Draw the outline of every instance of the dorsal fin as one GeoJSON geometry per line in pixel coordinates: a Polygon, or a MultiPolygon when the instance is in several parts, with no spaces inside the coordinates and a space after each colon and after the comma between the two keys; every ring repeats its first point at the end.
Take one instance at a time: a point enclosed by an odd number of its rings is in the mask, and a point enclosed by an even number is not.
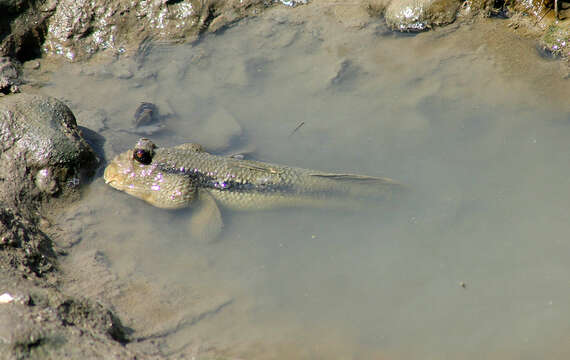
{"type": "Polygon", "coordinates": [[[205,152],[205,150],[203,146],[199,144],[193,143],[186,143],[179,145],[174,147],[174,148],[182,150],[198,152],[205,152]]]}
{"type": "Polygon", "coordinates": [[[254,171],[256,171],[264,173],[277,174],[279,171],[279,169],[275,167],[268,164],[260,163],[247,162],[243,161],[245,162],[240,162],[236,164],[236,166],[242,168],[254,171]]]}

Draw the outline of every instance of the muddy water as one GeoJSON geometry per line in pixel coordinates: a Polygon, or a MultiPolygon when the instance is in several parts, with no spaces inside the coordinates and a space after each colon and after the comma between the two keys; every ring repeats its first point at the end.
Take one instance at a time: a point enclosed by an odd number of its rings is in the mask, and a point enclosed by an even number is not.
{"type": "Polygon", "coordinates": [[[309,168],[391,177],[407,185],[410,192],[391,204],[381,204],[359,212],[299,209],[253,213],[223,212],[225,227],[218,241],[203,242],[189,237],[187,225],[192,212],[159,210],[105,186],[100,178],[90,185],[82,201],[59,220],[61,227],[73,232],[78,240],[65,263],[71,289],[108,301],[134,330],[137,343],[159,342],[162,355],[205,357],[222,354],[230,358],[528,359],[538,358],[563,359],[569,355],[570,291],[568,252],[570,181],[570,114],[568,81],[559,80],[559,64],[538,58],[532,44],[511,34],[500,21],[452,27],[415,36],[395,36],[373,21],[360,30],[347,28],[328,17],[278,9],[190,45],[148,44],[136,57],[98,66],[70,65],[53,74],[42,91],[66,100],[77,115],[79,123],[101,135],[91,137],[108,159],[133,145],[139,136],[119,129],[130,129],[134,111],[142,100],[158,104],[166,128],[150,137],[163,147],[193,140],[221,154],[248,147],[255,159],[309,168]]]}

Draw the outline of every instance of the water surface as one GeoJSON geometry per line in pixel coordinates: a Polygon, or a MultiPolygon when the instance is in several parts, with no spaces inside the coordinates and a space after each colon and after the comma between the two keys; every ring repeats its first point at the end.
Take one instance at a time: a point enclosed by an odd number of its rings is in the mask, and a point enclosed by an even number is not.
{"type": "Polygon", "coordinates": [[[131,127],[132,115],[141,101],[155,102],[165,115],[165,130],[151,137],[164,146],[195,141],[218,153],[231,153],[235,148],[254,148],[255,159],[322,170],[391,177],[407,185],[409,193],[394,203],[380,204],[359,212],[298,209],[252,213],[223,212],[225,228],[217,242],[202,242],[188,237],[188,213],[158,210],[95,181],[66,221],[78,225],[82,241],[73,248],[71,258],[96,253],[113,275],[96,293],[111,303],[143,341],[160,341],[163,354],[205,357],[221,353],[233,358],[530,359],[564,359],[569,355],[570,291],[568,252],[570,180],[570,106],[563,100],[570,90],[568,81],[559,80],[557,63],[539,58],[531,43],[504,30],[504,24],[493,22],[459,26],[413,36],[395,36],[378,23],[359,30],[348,29],[326,17],[300,18],[278,9],[190,45],[152,45],[133,59],[122,59],[100,67],[71,65],[52,75],[46,93],[65,99],[76,113],[80,124],[98,132],[105,140],[102,150],[108,159],[134,144],[139,136],[118,130],[131,127]]]}

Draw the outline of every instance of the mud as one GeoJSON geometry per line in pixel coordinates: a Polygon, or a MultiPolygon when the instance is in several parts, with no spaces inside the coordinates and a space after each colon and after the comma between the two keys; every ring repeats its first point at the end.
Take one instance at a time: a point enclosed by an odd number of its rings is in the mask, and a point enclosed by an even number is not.
{"type": "MultiPolygon", "coordinates": [[[[0,20],[0,56],[8,56],[23,62],[43,56],[79,61],[93,58],[135,55],[148,39],[172,43],[196,41],[201,34],[219,32],[242,19],[258,15],[271,6],[286,6],[300,9],[314,4],[308,1],[219,0],[157,1],[133,2],[125,0],[103,0],[84,2],[68,0],[54,1],[35,0],[31,1],[0,1],[0,11],[5,15],[0,20]]],[[[409,32],[423,31],[458,21],[465,22],[477,16],[511,18],[513,29],[522,29],[530,36],[540,41],[542,48],[555,56],[568,57],[570,7],[564,1],[554,10],[554,2],[513,0],[504,1],[469,0],[462,2],[455,0],[363,0],[348,2],[323,0],[313,2],[323,8],[323,13],[333,13],[341,22],[360,29],[368,22],[370,17],[383,17],[390,28],[396,31],[409,32]]]]}
{"type": "Polygon", "coordinates": [[[2,275],[0,279],[0,357],[8,359],[15,358],[77,358],[82,356],[93,357],[103,351],[123,357],[131,356],[122,345],[128,341],[127,330],[109,309],[84,297],[70,297],[61,292],[61,282],[57,257],[66,255],[65,250],[54,244],[52,240],[41,228],[49,227],[42,213],[50,208],[64,207],[72,200],[78,198],[79,187],[93,175],[99,162],[92,150],[82,138],[72,113],[64,104],[52,98],[34,95],[15,94],[0,98],[0,137],[2,141],[0,152],[0,268],[2,275]]]}
{"type": "Polygon", "coordinates": [[[43,358],[96,358],[102,356],[118,356],[122,358],[131,358],[136,356],[123,346],[128,340],[129,329],[125,328],[110,309],[83,296],[73,297],[62,292],[57,256],[65,256],[65,251],[55,245],[33,220],[27,219],[11,210],[3,208],[0,212],[0,270],[2,274],[0,281],[1,300],[0,305],[0,359],[43,358]]]}

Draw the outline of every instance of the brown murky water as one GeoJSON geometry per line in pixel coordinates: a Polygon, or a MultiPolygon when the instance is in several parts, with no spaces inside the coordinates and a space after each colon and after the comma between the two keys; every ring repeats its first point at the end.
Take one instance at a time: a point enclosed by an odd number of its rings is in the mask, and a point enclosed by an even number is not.
{"type": "Polygon", "coordinates": [[[569,208],[570,190],[570,114],[568,81],[559,80],[558,64],[538,57],[532,44],[506,31],[500,21],[458,26],[414,36],[395,36],[373,22],[361,30],[348,29],[328,17],[277,9],[192,45],[151,45],[135,59],[125,59],[98,67],[70,65],[53,74],[43,91],[68,101],[82,125],[99,133],[104,139],[101,149],[108,159],[133,145],[139,135],[117,130],[130,128],[134,111],[141,101],[155,102],[164,116],[165,129],[151,137],[163,147],[192,140],[221,153],[252,145],[257,159],[310,168],[392,177],[409,186],[410,194],[399,202],[357,213],[317,210],[288,210],[259,213],[223,213],[225,228],[219,241],[204,243],[188,237],[188,213],[158,210],[105,186],[100,178],[89,187],[82,202],[61,218],[61,225],[81,236],[66,264],[74,289],[106,300],[116,308],[140,341],[159,341],[163,353],[205,359],[221,353],[230,358],[527,359],[566,359],[570,353],[568,337],[570,318],[569,208]]]}

